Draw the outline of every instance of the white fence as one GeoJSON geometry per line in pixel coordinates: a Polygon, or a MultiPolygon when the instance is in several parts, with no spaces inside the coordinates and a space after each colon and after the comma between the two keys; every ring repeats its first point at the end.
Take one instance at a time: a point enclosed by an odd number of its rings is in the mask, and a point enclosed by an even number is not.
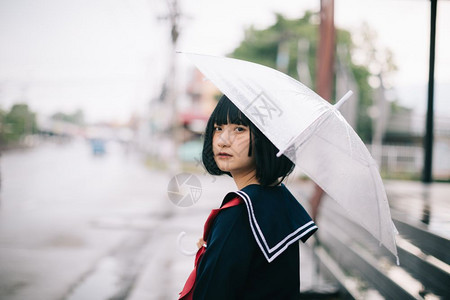
{"type": "MultiPolygon", "coordinates": [[[[380,149],[375,147],[375,145],[366,145],[374,157],[381,157],[381,162],[377,162],[380,167],[382,173],[390,177],[394,177],[400,174],[408,176],[412,178],[419,178],[422,172],[424,161],[424,151],[422,147],[416,146],[394,145],[381,145],[381,155],[375,155],[380,149]]],[[[450,180],[450,147],[445,143],[435,143],[433,151],[433,176],[435,179],[446,180],[450,180]]]]}

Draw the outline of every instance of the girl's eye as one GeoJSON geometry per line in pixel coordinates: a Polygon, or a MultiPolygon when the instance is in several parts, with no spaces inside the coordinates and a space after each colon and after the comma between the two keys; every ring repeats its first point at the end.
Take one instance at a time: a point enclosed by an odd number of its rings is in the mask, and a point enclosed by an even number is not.
{"type": "Polygon", "coordinates": [[[236,129],[234,129],[238,132],[244,132],[246,129],[243,127],[236,127],[236,129]]]}
{"type": "Polygon", "coordinates": [[[214,129],[214,131],[220,131],[222,128],[219,126],[215,126],[214,129]]]}

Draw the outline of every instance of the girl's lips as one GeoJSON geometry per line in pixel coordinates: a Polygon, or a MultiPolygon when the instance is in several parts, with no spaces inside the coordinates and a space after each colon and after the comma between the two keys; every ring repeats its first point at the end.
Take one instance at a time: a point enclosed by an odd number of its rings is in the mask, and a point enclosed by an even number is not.
{"type": "Polygon", "coordinates": [[[217,154],[217,156],[222,157],[232,157],[232,155],[227,153],[221,152],[217,154]]]}

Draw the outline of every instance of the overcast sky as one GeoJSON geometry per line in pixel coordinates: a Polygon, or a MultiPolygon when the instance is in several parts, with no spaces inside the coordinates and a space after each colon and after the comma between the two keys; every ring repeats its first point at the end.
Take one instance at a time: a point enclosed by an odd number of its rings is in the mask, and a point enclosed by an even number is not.
{"type": "MultiPolygon", "coordinates": [[[[70,112],[78,108],[84,109],[89,121],[112,119],[125,121],[132,112],[143,112],[150,98],[157,95],[166,71],[169,47],[168,21],[163,18],[167,13],[166,2],[160,0],[0,0],[0,108],[7,109],[16,101],[26,101],[32,109],[42,114],[50,114],[56,111],[70,112]]],[[[414,107],[424,106],[427,94],[422,91],[408,94],[403,87],[414,85],[426,86],[428,74],[429,11],[429,0],[335,0],[335,18],[336,26],[350,30],[356,34],[364,21],[377,32],[379,46],[391,49],[399,69],[394,78],[394,83],[401,91],[402,101],[414,107]]],[[[230,53],[243,38],[243,29],[253,24],[258,28],[264,28],[274,23],[274,12],[279,12],[290,18],[302,17],[306,9],[318,11],[320,0],[287,1],[257,0],[179,0],[182,11],[186,15],[181,21],[182,33],[178,49],[220,55],[230,53]]],[[[450,1],[438,1],[438,25],[436,79],[438,83],[436,90],[436,106],[438,111],[450,111],[450,105],[443,92],[450,84],[450,1]]]]}

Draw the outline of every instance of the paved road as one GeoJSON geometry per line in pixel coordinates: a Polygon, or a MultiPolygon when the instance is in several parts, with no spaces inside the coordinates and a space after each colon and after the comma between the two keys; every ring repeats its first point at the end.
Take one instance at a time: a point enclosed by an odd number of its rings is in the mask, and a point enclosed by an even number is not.
{"type": "MultiPolygon", "coordinates": [[[[66,144],[46,143],[34,149],[4,153],[1,159],[2,185],[0,205],[0,294],[2,299],[62,299],[68,297],[77,286],[82,278],[87,278],[93,267],[97,265],[101,267],[108,266],[108,258],[115,252],[125,252],[124,248],[138,248],[147,242],[138,233],[152,230],[163,216],[168,214],[172,208],[166,199],[165,188],[169,179],[168,174],[147,170],[138,156],[128,155],[117,145],[108,145],[108,153],[103,156],[93,156],[88,145],[81,141],[66,144]]],[[[104,290],[96,289],[89,299],[105,299],[104,290]]],[[[115,266],[110,258],[109,267],[123,268],[123,266],[115,266]]],[[[120,270],[116,273],[122,274],[126,271],[120,270]]]]}

